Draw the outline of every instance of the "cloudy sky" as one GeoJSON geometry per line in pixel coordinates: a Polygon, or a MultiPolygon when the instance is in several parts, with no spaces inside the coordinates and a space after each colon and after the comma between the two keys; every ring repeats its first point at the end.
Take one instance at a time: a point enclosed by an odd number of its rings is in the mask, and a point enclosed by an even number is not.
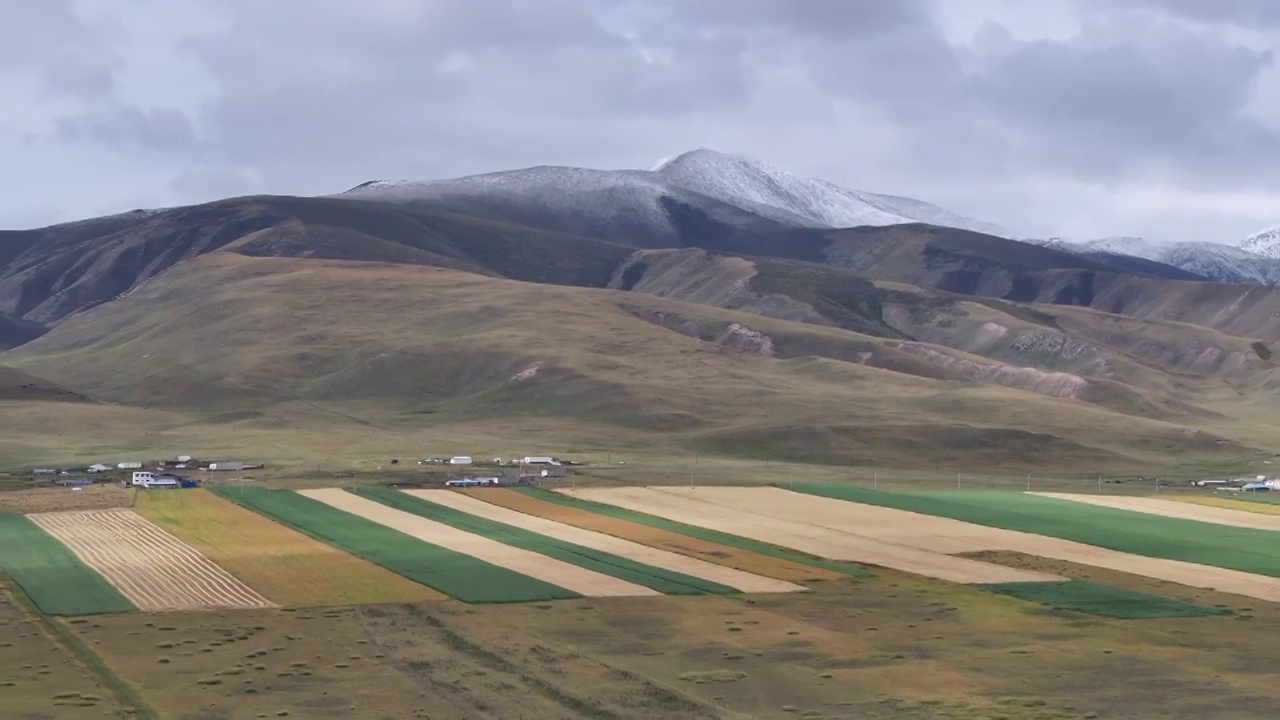
{"type": "Polygon", "coordinates": [[[866,190],[912,196],[1037,236],[1139,235],[1154,238],[1232,241],[1280,220],[1280,78],[1274,55],[1280,36],[1280,2],[1273,0],[335,0],[0,0],[0,228],[27,227],[128,209],[180,204],[250,193],[323,194],[376,178],[427,179],[541,164],[612,168],[652,166],[659,158],[700,146],[757,157],[797,172],[866,190]]]}

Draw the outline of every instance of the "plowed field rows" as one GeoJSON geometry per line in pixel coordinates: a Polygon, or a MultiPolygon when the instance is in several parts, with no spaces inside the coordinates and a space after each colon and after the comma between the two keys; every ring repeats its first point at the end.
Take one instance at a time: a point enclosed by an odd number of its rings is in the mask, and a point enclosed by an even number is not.
{"type": "Polygon", "coordinates": [[[168,530],[249,585],[276,602],[289,607],[304,607],[441,600],[446,595],[276,522],[203,489],[140,494],[136,511],[168,530]]]}
{"type": "Polygon", "coordinates": [[[184,543],[130,510],[105,510],[61,513],[36,514],[29,516],[33,522],[65,545],[82,561],[103,576],[139,609],[147,611],[164,611],[221,608],[262,608],[274,606],[271,602],[184,543]]]}

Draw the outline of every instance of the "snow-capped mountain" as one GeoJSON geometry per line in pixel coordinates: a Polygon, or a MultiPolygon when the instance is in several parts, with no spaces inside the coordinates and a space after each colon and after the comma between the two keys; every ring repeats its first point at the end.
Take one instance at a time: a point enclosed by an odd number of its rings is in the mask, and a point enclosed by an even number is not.
{"type": "Polygon", "coordinates": [[[1252,235],[1240,242],[1235,246],[1245,251],[1266,257],[1280,260],[1280,226],[1273,226],[1252,235]]]}
{"type": "Polygon", "coordinates": [[[816,227],[847,227],[921,222],[1007,237],[1008,231],[1001,226],[968,218],[922,201],[843,188],[827,181],[798,176],[770,164],[703,148],[663,161],[653,171],[678,186],[730,203],[782,209],[789,216],[802,218],[816,227]]]}
{"type": "Polygon", "coordinates": [[[462,210],[471,205],[521,222],[552,223],[561,231],[592,234],[608,239],[632,235],[641,230],[658,238],[689,233],[690,208],[722,226],[737,227],[768,222],[795,227],[832,228],[924,222],[994,234],[1008,235],[1000,226],[967,218],[922,201],[845,189],[829,182],[801,177],[764,163],[700,148],[665,160],[651,170],[597,170],[567,167],[543,166],[436,181],[370,181],[342,193],[338,197],[409,203],[446,202],[462,210]]]}
{"type": "Polygon", "coordinates": [[[1060,238],[1028,241],[1041,245],[1079,254],[1102,253],[1131,256],[1169,265],[1212,280],[1280,287],[1280,242],[1274,243],[1278,255],[1271,257],[1230,245],[1206,242],[1163,242],[1131,237],[1112,237],[1092,240],[1068,240],[1060,238]]]}

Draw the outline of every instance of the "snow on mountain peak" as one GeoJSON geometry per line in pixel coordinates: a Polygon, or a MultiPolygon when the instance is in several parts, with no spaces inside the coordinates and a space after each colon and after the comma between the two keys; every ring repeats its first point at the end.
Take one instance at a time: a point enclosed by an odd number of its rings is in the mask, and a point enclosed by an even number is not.
{"type": "Polygon", "coordinates": [[[680,187],[726,202],[740,205],[772,219],[821,227],[839,228],[872,225],[887,225],[920,222],[947,226],[1000,235],[1009,235],[1005,228],[964,217],[922,201],[847,189],[826,181],[799,176],[769,163],[703,148],[681,154],[662,163],[654,171],[680,187]]]}
{"type": "Polygon", "coordinates": [[[706,148],[700,148],[662,159],[652,170],[626,170],[610,171],[544,166],[427,182],[369,181],[344,192],[343,196],[407,202],[454,197],[519,195],[522,203],[565,209],[579,201],[587,203],[581,210],[588,214],[640,213],[648,217],[660,212],[659,197],[696,194],[776,222],[811,228],[839,228],[917,223],[925,223],[1005,236],[1009,233],[999,226],[967,218],[922,201],[843,188],[827,181],[802,177],[767,163],[706,148]],[[628,199],[639,203],[624,210],[599,206],[604,199],[626,205],[628,199]]]}
{"type": "MultiPolygon", "coordinates": [[[[1274,287],[1280,285],[1280,254],[1269,256],[1245,247],[1207,242],[1170,242],[1131,237],[1112,237],[1092,240],[1070,240],[1059,238],[1029,241],[1037,244],[1074,253],[1090,253],[1099,252],[1136,257],[1172,266],[1214,280],[1226,282],[1240,282],[1274,287]]],[[[1280,239],[1276,239],[1273,247],[1280,252],[1280,239]]],[[[1280,228],[1274,228],[1275,233],[1280,237],[1280,228]]]]}
{"type": "Polygon", "coordinates": [[[1243,240],[1236,245],[1240,249],[1266,257],[1274,259],[1280,259],[1280,225],[1267,228],[1252,235],[1243,240]]]}

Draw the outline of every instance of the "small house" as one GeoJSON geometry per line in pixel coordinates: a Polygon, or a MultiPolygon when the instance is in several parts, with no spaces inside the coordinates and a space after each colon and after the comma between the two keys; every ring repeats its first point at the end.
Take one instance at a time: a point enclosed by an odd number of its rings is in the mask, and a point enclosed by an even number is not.
{"type": "Polygon", "coordinates": [[[473,463],[471,456],[455,456],[448,459],[448,464],[453,465],[469,465],[473,463]]]}
{"type": "Polygon", "coordinates": [[[117,469],[128,470],[134,470],[139,469],[143,466],[142,462],[136,461],[125,461],[117,464],[117,469]]]}
{"type": "Polygon", "coordinates": [[[527,456],[522,459],[521,463],[528,465],[553,465],[557,466],[561,464],[558,459],[550,456],[527,456]]]}
{"type": "Polygon", "coordinates": [[[87,468],[87,472],[92,473],[97,473],[110,471],[112,468],[109,466],[101,463],[97,463],[92,465],[87,468]]]}

